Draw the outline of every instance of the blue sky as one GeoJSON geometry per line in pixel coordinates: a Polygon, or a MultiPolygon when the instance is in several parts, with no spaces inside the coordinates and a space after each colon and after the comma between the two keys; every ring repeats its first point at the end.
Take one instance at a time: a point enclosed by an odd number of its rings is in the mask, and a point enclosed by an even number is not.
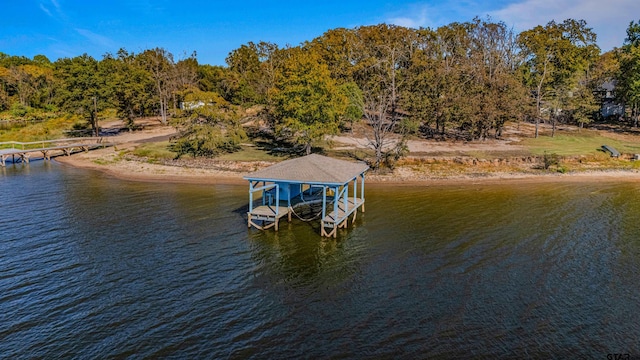
{"type": "Polygon", "coordinates": [[[227,0],[223,1],[173,0],[109,0],[0,0],[0,13],[4,14],[0,28],[0,52],[12,55],[32,56],[43,53],[52,61],[62,57],[73,57],[86,53],[98,59],[108,52],[115,53],[120,47],[137,53],[149,48],[162,47],[173,53],[176,59],[184,58],[195,50],[200,64],[224,65],[229,52],[250,41],[257,42],[263,40],[281,45],[295,45],[319,36],[328,29],[385,23],[414,27],[436,27],[454,22],[470,21],[474,16],[489,16],[496,21],[503,21],[517,31],[527,30],[536,25],[543,25],[552,20],[561,21],[568,18],[585,19],[598,35],[598,43],[604,52],[621,45],[626,35],[625,31],[630,21],[640,21],[640,0],[484,0],[450,1],[321,0],[279,1],[227,0]]]}

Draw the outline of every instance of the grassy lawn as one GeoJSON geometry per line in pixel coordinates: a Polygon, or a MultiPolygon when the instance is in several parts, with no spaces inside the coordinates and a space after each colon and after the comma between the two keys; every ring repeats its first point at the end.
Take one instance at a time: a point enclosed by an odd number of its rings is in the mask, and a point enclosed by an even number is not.
{"type": "Polygon", "coordinates": [[[583,130],[583,131],[569,134],[561,133],[552,138],[548,136],[541,136],[537,138],[528,138],[522,139],[521,144],[527,148],[533,155],[541,155],[545,153],[554,153],[563,156],[592,155],[602,153],[600,150],[602,145],[608,145],[613,147],[622,153],[632,153],[630,154],[640,153],[640,142],[623,141],[617,140],[602,136],[593,131],[583,130]]]}
{"type": "Polygon", "coordinates": [[[268,150],[256,146],[252,146],[242,145],[241,150],[236,152],[227,154],[222,154],[216,158],[221,160],[236,161],[267,161],[271,162],[276,161],[281,161],[286,159],[286,157],[280,156],[276,156],[269,153],[268,150]]]}
{"type": "Polygon", "coordinates": [[[29,125],[22,127],[18,127],[0,130],[0,142],[9,141],[29,142],[34,141],[54,139],[68,137],[64,131],[71,128],[73,124],[80,121],[74,118],[60,117],[59,118],[51,119],[38,123],[29,125]]]}
{"type": "Polygon", "coordinates": [[[150,160],[171,159],[176,158],[177,154],[169,149],[169,141],[164,141],[158,142],[145,143],[139,146],[132,151],[133,154],[140,157],[145,157],[150,160]]]}
{"type": "MultiPolygon", "coordinates": [[[[225,154],[215,157],[216,160],[239,161],[267,161],[271,162],[276,161],[281,161],[286,159],[286,157],[272,155],[265,149],[254,146],[241,145],[241,150],[233,153],[225,154]]],[[[131,152],[134,156],[145,157],[152,161],[164,159],[175,159],[177,154],[169,149],[170,142],[168,141],[145,143],[139,146],[131,152]]],[[[184,158],[191,158],[191,155],[185,155],[184,158]]]]}

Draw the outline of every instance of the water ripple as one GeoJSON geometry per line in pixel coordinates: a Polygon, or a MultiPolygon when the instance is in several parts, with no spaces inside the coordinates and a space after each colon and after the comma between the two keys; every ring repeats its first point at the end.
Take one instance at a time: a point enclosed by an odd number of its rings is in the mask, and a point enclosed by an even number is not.
{"type": "Polygon", "coordinates": [[[4,215],[0,220],[0,352],[3,358],[286,358],[577,357],[604,357],[612,351],[640,354],[637,336],[640,331],[640,289],[635,285],[640,271],[640,232],[636,220],[640,214],[640,190],[635,184],[595,183],[487,186],[373,188],[367,191],[367,211],[336,239],[319,239],[317,224],[297,222],[282,225],[280,232],[247,230],[244,214],[248,195],[246,187],[145,184],[118,181],[99,174],[34,162],[28,167],[9,168],[0,175],[10,188],[23,183],[28,191],[7,194],[2,199],[4,215]]]}

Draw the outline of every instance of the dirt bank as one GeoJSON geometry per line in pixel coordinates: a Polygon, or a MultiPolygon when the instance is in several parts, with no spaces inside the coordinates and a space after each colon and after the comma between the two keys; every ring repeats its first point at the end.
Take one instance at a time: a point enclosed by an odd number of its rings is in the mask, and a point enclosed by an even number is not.
{"type": "MultiPolygon", "coordinates": [[[[472,159],[447,156],[437,156],[438,152],[452,153],[472,150],[483,151],[519,152],[523,149],[517,144],[517,140],[495,140],[480,144],[470,144],[459,142],[445,142],[437,143],[415,140],[409,143],[412,156],[405,160],[392,172],[367,175],[367,182],[380,184],[433,185],[459,183],[490,183],[508,181],[528,182],[569,181],[640,181],[640,173],[636,170],[594,170],[560,174],[535,170],[536,163],[525,157],[511,158],[520,160],[499,159],[494,161],[476,161],[472,159]],[[428,156],[421,155],[428,152],[428,156]]],[[[121,179],[140,181],[215,184],[244,184],[243,176],[273,163],[265,161],[246,162],[242,161],[222,161],[214,159],[172,161],[164,164],[151,162],[146,159],[134,156],[129,153],[142,144],[157,141],[166,140],[175,134],[175,128],[168,126],[164,126],[156,120],[140,121],[141,130],[131,132],[123,131],[108,138],[109,142],[118,143],[115,147],[95,150],[85,153],[78,153],[68,157],[56,157],[57,161],[66,165],[100,171],[121,179]]],[[[355,149],[366,143],[366,139],[341,135],[332,139],[340,147],[351,146],[355,149]]],[[[122,124],[117,121],[102,125],[106,127],[119,128],[122,124]]]]}

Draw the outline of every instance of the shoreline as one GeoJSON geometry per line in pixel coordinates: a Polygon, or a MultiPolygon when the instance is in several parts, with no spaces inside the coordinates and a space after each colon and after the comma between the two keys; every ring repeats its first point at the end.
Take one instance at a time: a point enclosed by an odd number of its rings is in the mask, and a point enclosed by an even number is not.
{"type": "MultiPolygon", "coordinates": [[[[189,167],[183,167],[148,163],[134,160],[122,160],[104,165],[96,163],[82,152],[68,157],[64,156],[55,157],[55,161],[63,165],[97,171],[118,179],[129,181],[161,183],[173,183],[211,185],[246,185],[247,181],[242,178],[251,172],[241,172],[189,167]]],[[[480,176],[473,176],[465,175],[446,177],[435,177],[429,178],[427,174],[420,174],[428,177],[410,178],[395,174],[369,174],[366,178],[367,184],[377,187],[396,186],[492,185],[496,185],[507,182],[524,184],[541,183],[562,183],[607,181],[640,183],[640,172],[629,170],[587,170],[589,171],[560,174],[556,173],[527,174],[509,173],[486,173],[480,176]]]]}
{"type": "MultiPolygon", "coordinates": [[[[98,171],[114,178],[130,181],[164,183],[246,185],[247,181],[242,177],[274,163],[263,161],[248,161],[208,160],[204,162],[190,160],[174,164],[160,163],[141,157],[131,156],[130,152],[142,144],[174,136],[176,131],[172,126],[160,125],[151,120],[143,123],[146,128],[141,131],[120,133],[112,138],[118,145],[114,147],[76,153],[69,156],[56,156],[55,161],[66,166],[98,171]]],[[[426,186],[461,185],[516,183],[524,184],[541,183],[614,181],[619,182],[640,182],[640,169],[587,168],[573,172],[561,173],[555,172],[531,172],[531,164],[505,165],[500,162],[483,163],[472,171],[468,171],[472,165],[463,161],[450,163],[453,171],[444,173],[431,170],[429,163],[409,162],[404,165],[399,165],[393,173],[383,174],[367,173],[366,180],[367,184],[377,187],[398,186],[426,186]],[[517,171],[524,168],[523,172],[517,171]]],[[[416,142],[414,151],[424,151],[431,147],[444,147],[451,151],[463,148],[468,150],[469,144],[421,144],[416,142]]],[[[500,144],[475,144],[474,146],[500,149],[504,150],[514,145],[500,144]]],[[[340,142],[347,142],[355,140],[342,137],[340,142]]],[[[121,126],[118,121],[110,126],[121,126]]]]}

